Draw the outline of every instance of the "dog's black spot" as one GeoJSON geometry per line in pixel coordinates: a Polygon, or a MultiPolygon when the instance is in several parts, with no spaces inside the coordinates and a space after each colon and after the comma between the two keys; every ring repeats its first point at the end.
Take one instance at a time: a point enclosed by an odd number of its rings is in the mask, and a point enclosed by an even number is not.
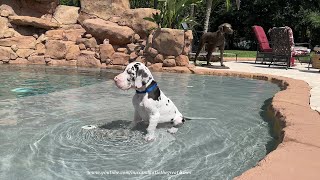
{"type": "Polygon", "coordinates": [[[132,67],[135,68],[136,72],[139,70],[139,64],[137,63],[132,67]]]}
{"type": "Polygon", "coordinates": [[[183,118],[182,120],[183,124],[185,122],[185,118],[183,118]]]}
{"type": "MultiPolygon", "coordinates": [[[[148,98],[150,98],[156,101],[159,101],[160,99],[159,100],[160,96],[160,90],[158,86],[155,88],[150,92],[148,92],[148,98]]],[[[147,88],[147,89],[153,86],[156,82],[154,81],[152,81],[148,87],[147,88]]]]}
{"type": "Polygon", "coordinates": [[[168,104],[165,105],[168,106],[168,104]]]}
{"type": "MultiPolygon", "coordinates": [[[[140,77],[145,78],[149,76],[145,71],[146,70],[141,69],[137,71],[137,76],[142,76],[140,77]]],[[[149,78],[149,80],[150,80],[150,79],[149,78]]]]}
{"type": "Polygon", "coordinates": [[[171,121],[175,120],[173,119],[172,117],[171,121]]]}
{"type": "Polygon", "coordinates": [[[174,122],[169,122],[172,124],[174,124],[174,122]]]}
{"type": "Polygon", "coordinates": [[[142,81],[142,84],[143,86],[147,84],[146,83],[145,81],[142,81]]]}
{"type": "Polygon", "coordinates": [[[168,98],[168,103],[170,103],[170,100],[168,98]]]}

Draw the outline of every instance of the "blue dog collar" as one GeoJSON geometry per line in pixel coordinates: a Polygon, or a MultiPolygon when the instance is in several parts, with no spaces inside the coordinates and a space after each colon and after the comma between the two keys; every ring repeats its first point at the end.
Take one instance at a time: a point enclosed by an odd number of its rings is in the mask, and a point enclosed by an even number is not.
{"type": "Polygon", "coordinates": [[[143,91],[140,91],[136,90],[136,93],[139,94],[148,93],[155,89],[157,87],[157,83],[154,84],[150,87],[143,91]]]}

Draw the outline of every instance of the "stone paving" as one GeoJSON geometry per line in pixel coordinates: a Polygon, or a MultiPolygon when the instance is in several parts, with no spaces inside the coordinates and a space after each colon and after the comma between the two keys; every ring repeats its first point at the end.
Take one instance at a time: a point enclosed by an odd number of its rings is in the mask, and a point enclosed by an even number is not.
{"type": "MultiPolygon", "coordinates": [[[[268,67],[268,65],[258,63],[256,64],[252,61],[239,61],[237,62],[233,61],[232,61],[225,62],[225,65],[228,66],[230,71],[247,72],[252,73],[256,73],[276,75],[286,77],[302,80],[303,80],[308,83],[311,88],[310,94],[311,92],[310,103],[311,108],[319,112],[320,112],[320,74],[319,69],[315,69],[311,68],[310,69],[309,71],[307,67],[309,65],[306,63],[301,64],[296,62],[296,66],[293,67],[287,70],[286,70],[284,66],[274,66],[268,67]]],[[[214,65],[219,65],[220,63],[219,62],[215,62],[211,64],[214,65]]]]}

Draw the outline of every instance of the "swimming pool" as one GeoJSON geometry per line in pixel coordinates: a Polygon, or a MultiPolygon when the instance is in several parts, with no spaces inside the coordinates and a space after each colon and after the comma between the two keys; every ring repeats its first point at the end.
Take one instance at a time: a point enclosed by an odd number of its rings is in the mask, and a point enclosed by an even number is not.
{"type": "Polygon", "coordinates": [[[231,179],[252,167],[270,151],[275,145],[275,140],[272,135],[268,121],[271,117],[267,116],[266,107],[274,94],[280,90],[278,86],[266,81],[238,78],[184,74],[154,73],[154,77],[158,82],[159,86],[176,105],[184,115],[191,117],[200,117],[200,120],[192,120],[183,125],[175,135],[168,134],[163,126],[158,127],[156,141],[148,143],[143,140],[146,124],[140,124],[137,129],[131,130],[125,129],[133,117],[133,108],[130,100],[135,91],[120,91],[113,83],[112,79],[117,72],[104,70],[37,66],[0,66],[0,80],[1,84],[0,93],[0,179],[58,179],[151,179],[208,179],[231,179]],[[101,128],[89,130],[82,129],[86,125],[96,125],[101,128]],[[215,120],[206,120],[201,118],[215,117],[215,120]]]}

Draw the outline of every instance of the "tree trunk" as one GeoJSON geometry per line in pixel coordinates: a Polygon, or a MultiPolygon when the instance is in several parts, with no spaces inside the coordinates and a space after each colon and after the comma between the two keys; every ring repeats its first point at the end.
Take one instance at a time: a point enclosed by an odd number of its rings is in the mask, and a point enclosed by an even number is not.
{"type": "Polygon", "coordinates": [[[154,9],[157,9],[158,5],[158,0],[154,0],[154,9]]]}
{"type": "Polygon", "coordinates": [[[204,33],[208,32],[208,29],[210,17],[212,6],[212,1],[214,0],[207,0],[206,9],[206,15],[204,25],[204,33]]]}
{"type": "Polygon", "coordinates": [[[194,15],[195,5],[193,4],[191,4],[190,17],[192,17],[193,19],[194,15]]]}

